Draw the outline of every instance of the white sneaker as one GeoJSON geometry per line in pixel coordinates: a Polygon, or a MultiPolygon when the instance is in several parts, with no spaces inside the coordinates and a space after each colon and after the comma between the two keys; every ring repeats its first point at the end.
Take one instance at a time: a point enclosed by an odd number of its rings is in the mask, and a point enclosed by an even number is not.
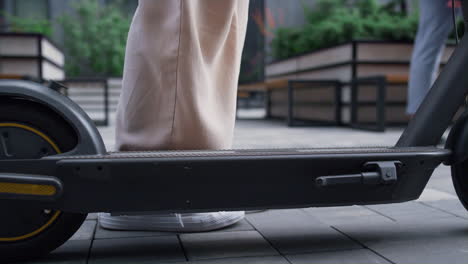
{"type": "Polygon", "coordinates": [[[188,232],[198,232],[209,231],[223,228],[231,225],[243,219],[246,214],[242,211],[237,212],[225,212],[203,213],[170,214],[145,215],[141,216],[112,216],[108,213],[99,213],[98,216],[99,222],[101,227],[106,229],[117,230],[148,231],[188,232]]]}

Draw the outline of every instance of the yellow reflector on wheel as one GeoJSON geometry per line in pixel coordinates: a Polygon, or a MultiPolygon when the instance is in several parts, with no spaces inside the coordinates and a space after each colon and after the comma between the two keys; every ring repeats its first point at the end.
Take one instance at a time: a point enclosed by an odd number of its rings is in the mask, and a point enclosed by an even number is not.
{"type": "Polygon", "coordinates": [[[28,195],[49,196],[54,196],[57,192],[57,191],[55,187],[51,185],[28,184],[16,183],[8,183],[0,182],[0,194],[9,194],[28,195]]]}

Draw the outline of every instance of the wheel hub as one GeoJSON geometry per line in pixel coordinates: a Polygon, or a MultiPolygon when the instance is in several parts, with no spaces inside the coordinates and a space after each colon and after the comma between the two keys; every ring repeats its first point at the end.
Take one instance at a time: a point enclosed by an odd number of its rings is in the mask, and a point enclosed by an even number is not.
{"type": "MultiPolygon", "coordinates": [[[[6,214],[0,220],[1,225],[0,230],[0,242],[14,242],[28,239],[42,232],[55,222],[59,216],[60,212],[29,205],[27,201],[0,200],[0,207],[6,214]]],[[[15,123],[0,123],[0,160],[13,159],[38,159],[47,156],[61,153],[58,147],[51,138],[40,131],[32,127],[25,124],[15,123]]]]}

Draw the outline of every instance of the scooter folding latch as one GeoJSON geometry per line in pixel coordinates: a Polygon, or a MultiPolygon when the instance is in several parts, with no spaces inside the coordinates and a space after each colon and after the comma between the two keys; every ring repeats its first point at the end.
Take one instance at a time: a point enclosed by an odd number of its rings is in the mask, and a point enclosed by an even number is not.
{"type": "Polygon", "coordinates": [[[398,161],[384,161],[382,162],[368,162],[364,164],[364,172],[357,174],[342,175],[330,176],[325,176],[316,178],[315,182],[317,187],[326,187],[344,185],[354,184],[375,185],[387,185],[395,183],[397,180],[397,166],[402,163],[398,161]]]}

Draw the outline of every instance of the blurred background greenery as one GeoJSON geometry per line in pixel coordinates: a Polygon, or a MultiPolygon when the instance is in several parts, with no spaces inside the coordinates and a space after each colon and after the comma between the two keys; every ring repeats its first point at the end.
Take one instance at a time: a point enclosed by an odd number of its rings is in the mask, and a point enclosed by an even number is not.
{"type": "Polygon", "coordinates": [[[95,0],[84,0],[86,1],[77,2],[73,5],[75,16],[62,16],[59,20],[65,32],[64,45],[67,56],[66,70],[67,76],[93,75],[114,76],[118,76],[122,74],[125,51],[125,46],[128,32],[130,26],[131,18],[128,14],[124,14],[119,7],[122,3],[118,2],[105,6],[101,5],[95,0]]]}
{"type": "Polygon", "coordinates": [[[304,4],[304,10],[306,19],[306,23],[302,26],[293,28],[281,28],[277,29],[275,37],[271,43],[272,49],[272,55],[274,59],[282,59],[330,46],[357,39],[398,40],[409,41],[414,40],[416,34],[418,23],[418,13],[417,8],[410,12],[406,10],[397,9],[398,0],[382,5],[378,4],[376,0],[361,0],[357,1],[345,0],[319,0],[315,8],[312,9],[304,4]]]}
{"type": "Polygon", "coordinates": [[[3,12],[6,21],[8,21],[8,31],[17,32],[39,33],[45,35],[61,44],[67,57],[65,66],[67,77],[88,76],[122,76],[126,40],[131,20],[132,12],[128,12],[126,1],[122,0],[111,1],[104,5],[98,0],[82,0],[71,2],[69,6],[70,9],[55,17],[46,19],[40,17],[40,12],[33,13],[32,15],[15,15],[5,12],[3,12]],[[54,31],[54,25],[58,25],[62,34],[57,36],[54,31]]]}

